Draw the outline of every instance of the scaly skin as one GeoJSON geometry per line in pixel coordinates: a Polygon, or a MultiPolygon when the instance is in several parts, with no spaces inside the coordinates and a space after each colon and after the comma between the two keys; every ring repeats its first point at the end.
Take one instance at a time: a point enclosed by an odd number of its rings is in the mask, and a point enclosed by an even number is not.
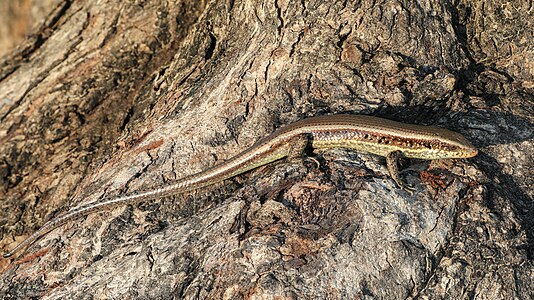
{"type": "Polygon", "coordinates": [[[409,189],[399,178],[397,160],[400,156],[411,158],[426,159],[466,158],[477,155],[477,150],[463,135],[442,128],[401,123],[376,117],[360,115],[335,115],[308,118],[289,125],[260,140],[252,146],[228,160],[205,171],[180,179],[175,183],[161,188],[120,197],[107,199],[79,207],[47,222],[39,229],[9,252],[3,255],[6,259],[31,244],[48,232],[68,222],[91,213],[122,205],[152,200],[209,186],[288,156],[299,156],[308,144],[317,149],[342,148],[379,155],[387,158],[388,169],[392,177],[399,186],[409,189]]]}

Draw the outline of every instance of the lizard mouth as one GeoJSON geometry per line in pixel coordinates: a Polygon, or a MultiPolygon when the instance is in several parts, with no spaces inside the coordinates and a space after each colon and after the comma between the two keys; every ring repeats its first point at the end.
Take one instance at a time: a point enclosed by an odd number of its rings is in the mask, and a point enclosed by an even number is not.
{"type": "Polygon", "coordinates": [[[464,156],[464,158],[470,158],[476,156],[478,154],[478,150],[477,149],[473,147],[474,148],[469,148],[465,149],[464,156]]]}

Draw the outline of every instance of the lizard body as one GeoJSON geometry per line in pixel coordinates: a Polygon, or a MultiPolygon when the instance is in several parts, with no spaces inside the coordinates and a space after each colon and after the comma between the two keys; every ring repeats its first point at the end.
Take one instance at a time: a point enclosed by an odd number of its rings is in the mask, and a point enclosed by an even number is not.
{"type": "Polygon", "coordinates": [[[301,120],[284,127],[263,138],[247,149],[226,161],[204,171],[183,178],[172,184],[160,188],[129,195],[106,199],[75,208],[47,222],[39,229],[9,252],[3,255],[7,258],[34,242],[48,232],[68,222],[83,216],[117,206],[156,199],[209,186],[286,157],[300,155],[308,145],[315,149],[344,148],[370,153],[386,157],[387,165],[391,176],[400,187],[407,188],[399,178],[397,160],[400,156],[423,159],[468,158],[477,155],[478,151],[465,137],[458,133],[437,127],[406,124],[376,117],[361,115],[334,115],[330,116],[319,116],[301,120]]]}

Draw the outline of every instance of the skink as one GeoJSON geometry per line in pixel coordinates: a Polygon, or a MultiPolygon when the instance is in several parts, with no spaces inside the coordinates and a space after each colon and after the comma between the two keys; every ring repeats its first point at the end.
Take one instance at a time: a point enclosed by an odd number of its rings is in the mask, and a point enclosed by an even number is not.
{"type": "Polygon", "coordinates": [[[361,115],[333,115],[313,117],[296,122],[280,129],[260,140],[247,149],[228,160],[204,171],[181,179],[171,185],[147,191],[115,198],[109,198],[73,209],[47,222],[39,229],[9,252],[3,255],[6,259],[31,244],[48,232],[70,221],[97,211],[101,211],[112,207],[160,198],[209,186],[286,157],[299,157],[306,147],[310,146],[315,149],[343,148],[370,153],[386,157],[387,166],[392,178],[400,187],[408,188],[400,179],[397,164],[398,157],[425,159],[468,158],[477,155],[477,149],[461,134],[437,127],[406,124],[371,116],[361,115]]]}

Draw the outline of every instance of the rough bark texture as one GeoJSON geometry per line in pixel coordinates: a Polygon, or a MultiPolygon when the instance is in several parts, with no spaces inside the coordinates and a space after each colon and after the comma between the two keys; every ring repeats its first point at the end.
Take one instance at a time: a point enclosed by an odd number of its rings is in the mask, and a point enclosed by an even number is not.
{"type": "Polygon", "coordinates": [[[5,55],[19,44],[21,44],[26,37],[33,32],[39,33],[40,31],[37,26],[41,23],[44,18],[49,15],[52,9],[57,6],[57,3],[62,0],[19,0],[15,1],[11,0],[0,0],[0,57],[5,55]]]}
{"type": "Polygon", "coordinates": [[[0,63],[0,202],[1,249],[8,251],[48,219],[70,208],[108,196],[150,189],[206,168],[233,155],[279,127],[308,116],[335,113],[373,114],[411,123],[440,125],[465,134],[482,152],[472,160],[412,162],[402,176],[418,190],[412,195],[396,187],[380,158],[341,150],[315,154],[320,163],[283,161],[259,169],[214,188],[88,216],[51,232],[16,259],[1,259],[0,299],[167,299],[171,298],[248,299],[339,299],[372,298],[528,299],[534,297],[534,154],[533,114],[534,64],[532,3],[524,1],[299,1],[65,1],[58,4],[33,35],[0,63]]]}

